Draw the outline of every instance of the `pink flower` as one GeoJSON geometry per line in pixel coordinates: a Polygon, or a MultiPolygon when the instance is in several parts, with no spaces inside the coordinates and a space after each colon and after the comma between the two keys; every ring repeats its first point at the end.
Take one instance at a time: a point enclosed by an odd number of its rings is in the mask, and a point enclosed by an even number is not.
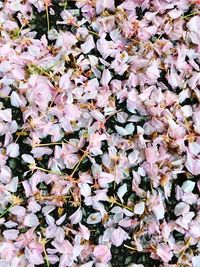
{"type": "Polygon", "coordinates": [[[29,84],[30,88],[27,92],[27,98],[30,103],[34,103],[40,107],[42,109],[46,109],[48,106],[48,104],[52,98],[51,85],[46,77],[36,75],[29,80],[29,84]]]}
{"type": "Polygon", "coordinates": [[[86,54],[90,52],[94,47],[95,49],[95,45],[92,35],[90,35],[86,38],[85,42],[81,45],[81,48],[84,54],[86,54]]]}
{"type": "Polygon", "coordinates": [[[78,208],[77,211],[74,212],[69,218],[72,224],[76,224],[81,222],[82,216],[82,212],[81,208],[78,208]]]}
{"type": "Polygon", "coordinates": [[[11,122],[12,120],[12,118],[11,109],[3,109],[5,110],[0,110],[0,120],[7,122],[11,122]]]}
{"type": "Polygon", "coordinates": [[[115,245],[117,247],[121,246],[124,240],[126,240],[128,237],[127,233],[120,227],[116,228],[118,229],[114,229],[114,231],[113,231],[111,236],[111,240],[114,246],[115,245]]]}
{"type": "Polygon", "coordinates": [[[79,224],[79,230],[81,235],[83,239],[88,240],[89,240],[90,234],[90,232],[88,228],[84,225],[80,223],[79,224]]]}
{"type": "Polygon", "coordinates": [[[169,135],[173,138],[177,139],[182,138],[185,136],[186,131],[184,127],[179,125],[173,120],[170,118],[168,119],[169,127],[169,135]]]}
{"type": "Polygon", "coordinates": [[[169,246],[168,245],[163,243],[164,244],[159,244],[157,247],[156,251],[158,256],[164,261],[162,262],[168,263],[171,259],[173,255],[173,254],[169,246]]]}
{"type": "Polygon", "coordinates": [[[40,250],[36,249],[30,250],[27,246],[25,249],[25,254],[27,258],[30,262],[31,263],[35,265],[39,265],[44,263],[44,259],[40,250]]]}
{"type": "Polygon", "coordinates": [[[102,263],[106,263],[110,261],[112,257],[111,253],[107,246],[103,245],[99,245],[97,246],[96,246],[93,252],[93,254],[97,260],[98,261],[102,263]]]}
{"type": "Polygon", "coordinates": [[[105,8],[112,10],[113,12],[115,8],[114,1],[115,0],[108,0],[110,1],[104,0],[97,0],[96,3],[96,13],[98,14],[104,11],[104,9],[107,9],[105,8]]]}
{"type": "Polygon", "coordinates": [[[188,30],[189,28],[190,33],[188,34],[191,39],[192,42],[196,44],[200,44],[200,37],[198,29],[198,26],[197,26],[200,22],[200,17],[198,16],[193,16],[187,24],[188,30]]]}
{"type": "Polygon", "coordinates": [[[157,148],[153,147],[149,147],[145,149],[145,153],[146,159],[148,163],[153,163],[157,162],[159,154],[157,150],[157,148]]]}
{"type": "Polygon", "coordinates": [[[14,240],[18,237],[19,231],[20,230],[9,229],[11,230],[7,230],[3,231],[3,233],[4,237],[8,240],[14,240]]]}
{"type": "Polygon", "coordinates": [[[17,206],[12,207],[10,210],[11,213],[17,216],[21,217],[25,216],[26,210],[24,207],[16,205],[17,206]]]}
{"type": "Polygon", "coordinates": [[[190,172],[194,175],[196,175],[200,174],[200,159],[196,158],[198,159],[194,159],[194,157],[192,157],[192,154],[188,152],[187,155],[187,159],[185,165],[189,172],[190,172]]]}
{"type": "Polygon", "coordinates": [[[100,82],[103,86],[107,86],[111,79],[112,79],[110,71],[107,69],[106,68],[103,72],[102,77],[100,82]]]}

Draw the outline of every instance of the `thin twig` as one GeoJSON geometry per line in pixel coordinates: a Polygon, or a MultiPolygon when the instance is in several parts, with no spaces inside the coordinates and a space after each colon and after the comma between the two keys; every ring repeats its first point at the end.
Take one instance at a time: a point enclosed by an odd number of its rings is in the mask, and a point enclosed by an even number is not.
{"type": "Polygon", "coordinates": [[[15,205],[13,204],[12,204],[0,214],[0,218],[4,217],[4,215],[15,205]]]}
{"type": "Polygon", "coordinates": [[[188,14],[184,16],[181,16],[180,19],[184,19],[190,17],[194,15],[200,14],[200,12],[199,11],[195,11],[195,12],[188,14]]]}

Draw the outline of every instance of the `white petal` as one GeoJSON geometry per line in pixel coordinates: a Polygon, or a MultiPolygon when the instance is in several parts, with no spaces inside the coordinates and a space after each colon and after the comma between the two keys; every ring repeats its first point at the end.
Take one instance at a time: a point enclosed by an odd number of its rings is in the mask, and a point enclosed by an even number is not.
{"type": "Polygon", "coordinates": [[[70,83],[69,74],[67,73],[65,74],[60,78],[59,87],[65,90],[69,89],[70,85],[70,83]]]}
{"type": "Polygon", "coordinates": [[[26,211],[26,209],[24,207],[16,205],[17,206],[12,207],[10,210],[11,214],[13,214],[17,216],[23,217],[25,215],[26,211]]]}
{"type": "Polygon", "coordinates": [[[81,46],[81,49],[85,55],[86,54],[89,53],[94,47],[95,49],[95,44],[93,38],[93,36],[91,35],[89,35],[86,40],[81,46]]]}
{"type": "Polygon", "coordinates": [[[164,211],[164,206],[161,204],[158,205],[153,207],[152,210],[154,214],[158,221],[159,220],[160,220],[164,218],[165,210],[164,211]]]}
{"type": "Polygon", "coordinates": [[[125,128],[125,130],[126,130],[128,135],[133,133],[133,132],[135,128],[133,124],[131,123],[129,124],[127,124],[125,128]]]}
{"type": "Polygon", "coordinates": [[[120,227],[119,227],[113,231],[111,238],[111,240],[113,244],[114,245],[118,247],[122,245],[123,241],[127,239],[127,236],[125,231],[120,227]]]}
{"type": "Polygon", "coordinates": [[[128,156],[129,161],[131,165],[133,165],[137,162],[139,155],[139,151],[137,150],[135,150],[131,152],[128,156]]]}
{"type": "Polygon", "coordinates": [[[3,234],[6,239],[10,240],[14,240],[18,237],[19,231],[20,230],[16,230],[12,229],[11,230],[7,230],[3,231],[3,234]]]}
{"type": "Polygon", "coordinates": [[[102,77],[100,83],[104,86],[108,85],[108,84],[112,78],[112,77],[109,70],[107,69],[106,68],[103,72],[102,77]]]}
{"type": "Polygon", "coordinates": [[[66,213],[56,221],[57,226],[58,225],[61,225],[64,221],[65,219],[67,214],[66,213]]]}
{"type": "Polygon", "coordinates": [[[72,214],[69,218],[72,224],[76,224],[80,222],[82,219],[82,210],[79,208],[77,211],[72,214]]]}
{"type": "Polygon", "coordinates": [[[12,143],[8,145],[6,149],[6,154],[10,157],[15,158],[19,156],[19,145],[16,143],[12,143]]]}
{"type": "Polygon", "coordinates": [[[193,257],[192,258],[192,265],[193,263],[192,267],[200,267],[200,256],[195,256],[193,257]]]}
{"type": "Polygon", "coordinates": [[[37,217],[34,213],[31,213],[27,215],[24,220],[24,225],[30,227],[37,227],[39,225],[39,221],[37,217]]]}
{"type": "Polygon", "coordinates": [[[88,57],[90,61],[91,66],[96,66],[98,63],[98,58],[96,56],[92,55],[88,55],[88,57]]]}
{"type": "Polygon", "coordinates": [[[195,182],[193,182],[189,180],[187,181],[185,181],[182,186],[183,187],[181,187],[184,192],[192,192],[195,186],[195,182]]]}
{"type": "Polygon", "coordinates": [[[15,107],[20,107],[22,103],[22,101],[19,96],[14,90],[11,94],[10,98],[11,102],[11,105],[15,107]]]}
{"type": "Polygon", "coordinates": [[[11,122],[12,120],[12,116],[11,109],[7,109],[3,110],[0,110],[0,119],[6,122],[11,122]]]}
{"type": "Polygon", "coordinates": [[[56,231],[55,236],[56,240],[61,243],[62,242],[64,241],[65,235],[65,231],[60,227],[58,227],[56,231]]]}
{"type": "Polygon", "coordinates": [[[0,266],[3,267],[10,267],[10,264],[8,262],[4,260],[0,260],[0,266]]]}
{"type": "Polygon", "coordinates": [[[121,186],[120,186],[117,192],[117,195],[120,199],[123,204],[123,196],[126,194],[127,190],[127,185],[125,183],[121,186]]]}
{"type": "Polygon", "coordinates": [[[52,149],[45,147],[36,147],[32,149],[31,152],[34,156],[34,158],[39,158],[43,156],[44,155],[50,155],[53,151],[52,149]]]}
{"type": "Polygon", "coordinates": [[[22,159],[26,162],[31,164],[35,164],[35,161],[33,157],[27,154],[23,154],[22,157],[22,159]]]}
{"type": "Polygon", "coordinates": [[[3,73],[10,71],[12,68],[11,63],[10,65],[9,61],[4,61],[0,63],[0,72],[4,72],[3,73]]]}
{"type": "Polygon", "coordinates": [[[7,190],[13,193],[17,191],[18,183],[18,177],[13,177],[9,184],[6,184],[6,190],[7,190]]]}
{"type": "Polygon", "coordinates": [[[178,203],[175,207],[174,212],[174,214],[177,216],[183,215],[187,213],[188,213],[190,209],[189,205],[183,202],[178,203]]]}
{"type": "Polygon", "coordinates": [[[143,202],[141,202],[139,203],[134,206],[134,212],[135,214],[142,215],[144,213],[145,207],[145,203],[143,202]]]}
{"type": "Polygon", "coordinates": [[[102,122],[105,121],[105,117],[104,116],[100,111],[96,110],[92,110],[90,113],[93,118],[97,120],[102,122]]]}
{"type": "Polygon", "coordinates": [[[118,134],[123,136],[128,134],[126,130],[125,128],[124,130],[124,128],[117,125],[115,126],[115,130],[116,130],[118,134]]]}
{"type": "Polygon", "coordinates": [[[85,197],[87,197],[91,195],[91,187],[86,183],[81,183],[79,186],[81,194],[82,195],[85,197]]]}
{"type": "Polygon", "coordinates": [[[87,221],[88,224],[95,224],[100,222],[102,218],[100,213],[98,211],[97,213],[93,213],[88,216],[87,221]]]}
{"type": "Polygon", "coordinates": [[[90,236],[90,232],[88,228],[80,223],[79,224],[79,228],[80,226],[79,230],[81,234],[82,238],[86,239],[84,240],[89,240],[90,236]]]}

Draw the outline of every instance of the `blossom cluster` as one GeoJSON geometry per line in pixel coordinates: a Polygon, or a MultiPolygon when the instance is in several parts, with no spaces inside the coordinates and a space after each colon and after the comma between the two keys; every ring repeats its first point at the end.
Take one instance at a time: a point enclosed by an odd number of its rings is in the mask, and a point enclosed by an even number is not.
{"type": "Polygon", "coordinates": [[[83,267],[126,267],[148,267],[152,266],[175,267],[200,267],[200,105],[200,2],[191,0],[70,0],[66,1],[42,0],[0,0],[0,205],[0,267],[32,267],[36,266],[83,267]]]}

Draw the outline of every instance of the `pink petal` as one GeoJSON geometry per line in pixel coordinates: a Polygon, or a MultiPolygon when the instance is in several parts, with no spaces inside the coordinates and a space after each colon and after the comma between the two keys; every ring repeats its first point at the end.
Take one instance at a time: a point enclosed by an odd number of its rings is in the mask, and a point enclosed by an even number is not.
{"type": "Polygon", "coordinates": [[[126,232],[124,230],[123,231],[121,227],[118,227],[118,228],[114,230],[111,236],[111,240],[114,246],[115,245],[117,247],[121,246],[124,240],[128,239],[127,238],[126,232]]]}
{"type": "Polygon", "coordinates": [[[90,234],[90,232],[88,228],[80,223],[79,224],[79,230],[83,239],[88,240],[89,240],[90,234]]]}
{"type": "Polygon", "coordinates": [[[187,159],[185,165],[189,172],[193,174],[193,175],[197,175],[200,174],[200,159],[194,159],[192,158],[190,153],[187,154],[187,159]]]}
{"type": "Polygon", "coordinates": [[[11,122],[12,120],[12,116],[11,109],[3,109],[5,110],[0,110],[0,119],[6,122],[11,122]]]}
{"type": "Polygon", "coordinates": [[[85,41],[81,46],[81,49],[85,55],[86,54],[89,53],[94,47],[95,49],[95,45],[92,35],[89,35],[85,41]]]}
{"type": "Polygon", "coordinates": [[[64,241],[65,235],[65,231],[60,227],[58,227],[56,231],[55,236],[56,240],[61,243],[62,242],[64,241]]]}
{"type": "Polygon", "coordinates": [[[22,159],[26,162],[31,164],[35,164],[35,161],[33,157],[27,154],[23,154],[22,157],[22,159]]]}
{"type": "Polygon", "coordinates": [[[102,263],[106,263],[110,261],[112,257],[111,253],[107,246],[101,245],[97,245],[99,246],[96,246],[93,252],[93,253],[97,260],[101,262],[102,263]]]}
{"type": "Polygon", "coordinates": [[[12,229],[11,230],[7,230],[3,231],[3,233],[4,237],[8,240],[14,240],[18,237],[19,231],[20,230],[16,230],[12,229]]]}
{"type": "Polygon", "coordinates": [[[78,210],[72,214],[69,218],[72,224],[76,224],[80,222],[82,218],[82,212],[81,208],[78,208],[78,210]]]}
{"type": "Polygon", "coordinates": [[[145,149],[145,153],[146,159],[148,163],[155,163],[158,159],[158,152],[156,148],[153,147],[149,147],[145,149]]]}
{"type": "Polygon", "coordinates": [[[25,216],[26,210],[24,207],[16,205],[17,206],[12,207],[10,210],[11,213],[17,216],[21,217],[25,216]]]}
{"type": "Polygon", "coordinates": [[[162,262],[168,263],[171,259],[173,255],[168,245],[166,244],[159,244],[157,247],[156,251],[158,256],[164,261],[162,262]]]}
{"type": "Polygon", "coordinates": [[[63,75],[60,79],[59,83],[59,87],[65,90],[69,89],[70,87],[70,81],[69,74],[67,73],[63,75]]]}
{"type": "Polygon", "coordinates": [[[53,241],[52,244],[56,249],[59,253],[65,253],[70,255],[71,254],[72,256],[73,252],[73,247],[69,241],[67,240],[65,240],[62,242],[53,241]]]}
{"type": "Polygon", "coordinates": [[[102,77],[100,82],[103,86],[107,86],[110,81],[112,78],[112,77],[109,70],[107,69],[106,68],[103,72],[102,77]]]}

